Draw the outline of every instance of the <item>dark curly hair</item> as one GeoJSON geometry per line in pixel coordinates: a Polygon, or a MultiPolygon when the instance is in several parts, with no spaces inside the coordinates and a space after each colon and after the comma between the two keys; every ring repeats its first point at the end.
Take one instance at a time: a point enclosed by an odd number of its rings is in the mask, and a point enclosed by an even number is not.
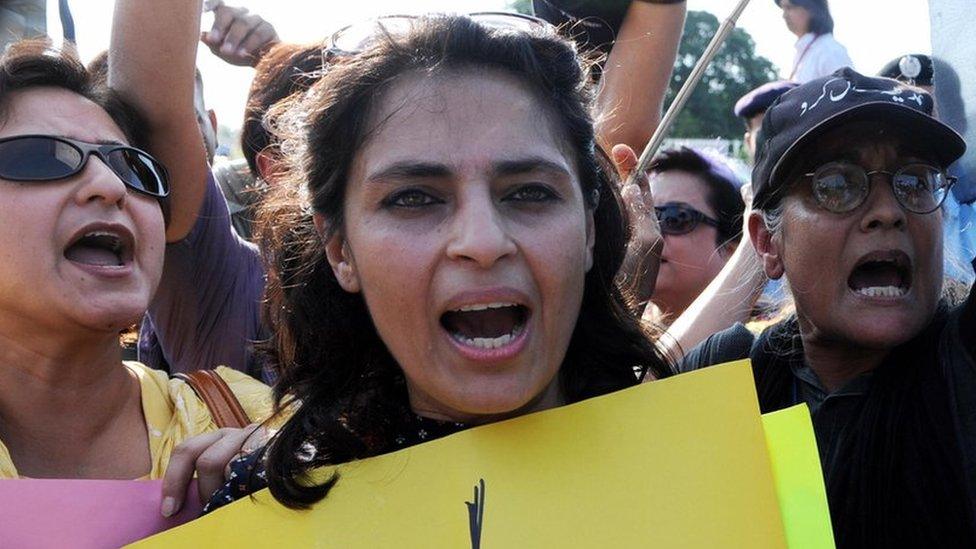
{"type": "Polygon", "coordinates": [[[590,109],[592,94],[587,67],[570,42],[543,27],[536,32],[514,32],[488,28],[460,15],[420,18],[409,35],[383,35],[362,54],[334,61],[305,95],[274,106],[282,150],[290,168],[261,208],[259,236],[267,265],[268,282],[264,314],[275,334],[269,350],[280,376],[275,391],[277,406],[294,412],[265,449],[267,479],[274,498],[290,507],[304,507],[325,497],[336,477],[317,485],[307,473],[313,467],[373,456],[391,450],[394,422],[408,407],[403,374],[376,331],[362,295],[343,291],[323,253],[326,240],[343,225],[343,208],[348,172],[357,151],[366,138],[366,123],[379,98],[405,73],[443,74],[471,68],[503,70],[528,84],[562,129],[575,160],[587,207],[593,211],[596,235],[593,266],[586,275],[582,305],[559,376],[562,391],[570,403],[638,384],[645,374],[661,379],[673,373],[671,363],[653,342],[658,334],[639,322],[635,300],[613,282],[623,260],[629,230],[611,173],[596,147],[590,109]],[[330,223],[323,237],[313,225],[313,211],[322,215],[330,223]]]}

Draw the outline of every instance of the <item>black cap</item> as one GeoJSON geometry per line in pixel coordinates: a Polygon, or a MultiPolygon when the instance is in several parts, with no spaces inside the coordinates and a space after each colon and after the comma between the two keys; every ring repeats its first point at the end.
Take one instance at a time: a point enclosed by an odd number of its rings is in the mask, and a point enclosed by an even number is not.
{"type": "Polygon", "coordinates": [[[877,75],[883,77],[890,78],[913,85],[920,86],[933,86],[933,63],[930,56],[922,54],[910,54],[894,59],[885,65],[877,75]]]}
{"type": "Polygon", "coordinates": [[[741,118],[749,119],[767,110],[771,104],[785,92],[798,86],[798,83],[790,81],[774,81],[758,87],[749,92],[740,98],[736,103],[733,110],[735,115],[741,118]]]}
{"type": "Polygon", "coordinates": [[[891,79],[867,77],[845,67],[829,76],[810,81],[784,94],[767,110],[761,130],[765,140],[763,147],[758,151],[752,179],[755,194],[754,203],[758,209],[774,204],[781,198],[780,190],[798,152],[806,145],[829,130],[848,123],[864,120],[907,128],[922,142],[930,144],[940,163],[946,168],[965,152],[966,146],[962,137],[955,131],[932,116],[933,99],[928,93],[891,79]]]}

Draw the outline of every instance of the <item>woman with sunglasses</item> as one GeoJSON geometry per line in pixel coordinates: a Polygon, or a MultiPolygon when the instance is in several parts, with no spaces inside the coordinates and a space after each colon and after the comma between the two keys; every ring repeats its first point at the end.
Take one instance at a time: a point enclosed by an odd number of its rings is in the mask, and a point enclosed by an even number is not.
{"type": "Polygon", "coordinates": [[[753,177],[756,210],[749,219],[751,237],[767,276],[786,279],[795,301],[796,314],[754,338],[739,326],[713,336],[684,358],[686,367],[694,368],[745,357],[752,358],[761,408],[766,412],[805,402],[812,412],[838,547],[970,547],[975,545],[972,496],[976,491],[976,304],[972,293],[963,306],[950,311],[940,300],[943,276],[942,204],[953,182],[944,170],[966,150],[962,137],[932,116],[933,99],[927,93],[892,80],[866,77],[847,69],[789,91],[768,112],[762,128],[768,142],[759,155],[753,177]]]}
{"type": "MultiPolygon", "coordinates": [[[[219,432],[207,408],[186,384],[137,363],[120,361],[119,332],[136,322],[146,311],[162,272],[169,183],[166,170],[154,157],[133,145],[143,146],[147,126],[133,108],[90,76],[76,57],[40,42],[22,42],[11,46],[0,61],[0,104],[3,110],[0,137],[0,342],[0,477],[129,479],[162,477],[176,445],[192,436],[212,432],[201,441],[205,449],[217,441],[240,446],[243,432],[219,432]]],[[[271,405],[268,388],[233,371],[219,372],[252,418],[267,416],[271,405]]]]}
{"type": "Polygon", "coordinates": [[[689,148],[661,152],[649,165],[651,193],[655,198],[655,210],[664,242],[659,269],[648,313],[657,323],[668,324],[680,316],[722,269],[737,247],[742,223],[741,218],[745,206],[739,190],[741,183],[729,167],[716,158],[712,158],[689,148]]]}
{"type": "MultiPolygon", "coordinates": [[[[281,373],[276,389],[281,407],[295,401],[294,412],[265,449],[232,464],[232,480],[211,501],[220,506],[266,484],[284,505],[301,508],[322,499],[337,480],[310,485],[304,474],[314,467],[377,455],[482,424],[550,408],[637,384],[642,376],[666,377],[672,370],[636,318],[633,305],[612,281],[625,254],[626,228],[616,193],[594,155],[594,136],[585,71],[571,44],[542,23],[450,16],[417,18],[395,33],[372,22],[365,51],[336,61],[305,95],[274,107],[284,137],[280,148],[291,169],[261,210],[262,244],[270,263],[266,313],[276,334],[272,355],[281,373]]],[[[634,153],[625,147],[616,152],[635,164],[634,153]]]]}

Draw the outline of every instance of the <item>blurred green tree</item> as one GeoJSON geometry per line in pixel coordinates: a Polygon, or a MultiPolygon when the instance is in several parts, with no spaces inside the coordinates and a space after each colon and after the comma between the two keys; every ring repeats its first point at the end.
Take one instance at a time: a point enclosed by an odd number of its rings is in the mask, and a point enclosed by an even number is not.
{"type": "Polygon", "coordinates": [[[533,14],[532,0],[511,0],[508,5],[508,8],[516,11],[523,14],[529,15],[533,14]]]}
{"type": "MultiPolygon", "coordinates": [[[[751,36],[743,29],[735,28],[706,71],[702,80],[686,104],[671,130],[669,137],[741,139],[744,129],[743,124],[733,113],[734,104],[742,96],[754,88],[778,78],[778,70],[769,59],[755,54],[755,44],[751,36]]],[[[689,11],[687,17],[669,89],[665,99],[665,109],[673,100],[675,95],[685,82],[713,36],[717,33],[720,24],[715,15],[704,11],[689,11]]]]}

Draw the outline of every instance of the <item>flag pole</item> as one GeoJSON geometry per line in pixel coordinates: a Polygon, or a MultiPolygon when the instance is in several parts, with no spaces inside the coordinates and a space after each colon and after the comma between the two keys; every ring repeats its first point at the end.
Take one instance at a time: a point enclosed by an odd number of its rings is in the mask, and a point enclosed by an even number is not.
{"type": "Polygon", "coordinates": [[[632,183],[636,175],[645,172],[678,115],[704,75],[705,71],[736,25],[741,14],[751,0],[741,0],[729,16],[721,25],[675,98],[659,124],[650,140],[640,155],[637,168],[630,178],[632,183]]]}

